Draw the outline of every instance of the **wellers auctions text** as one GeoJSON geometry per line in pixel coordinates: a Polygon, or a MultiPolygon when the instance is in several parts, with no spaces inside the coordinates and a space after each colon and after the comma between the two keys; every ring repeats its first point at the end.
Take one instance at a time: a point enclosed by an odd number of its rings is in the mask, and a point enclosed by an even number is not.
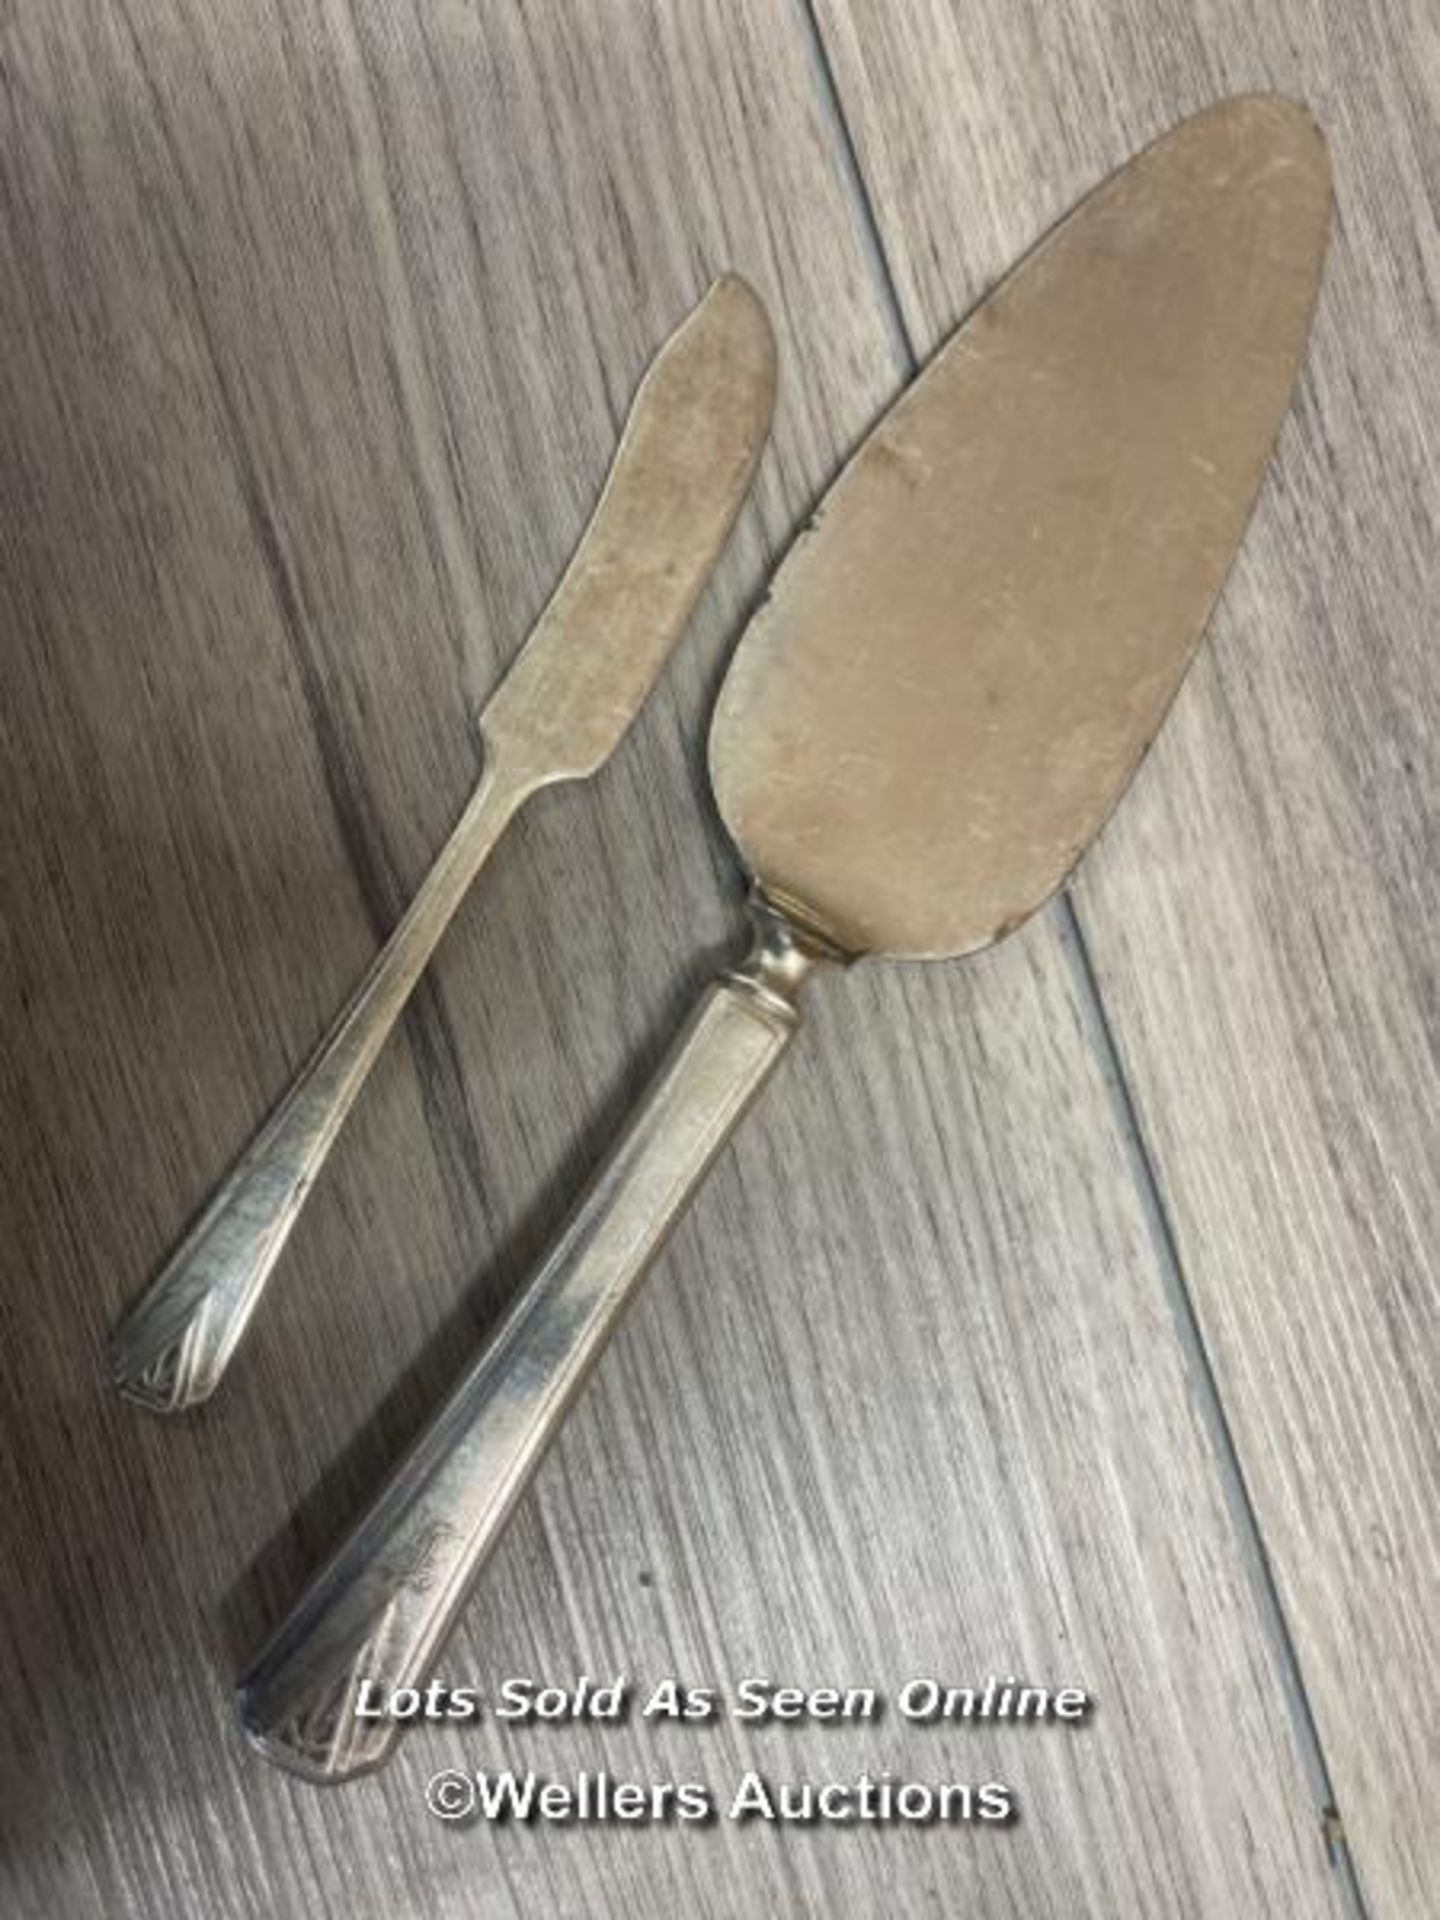
{"type": "Polygon", "coordinates": [[[733,1823],[927,1825],[978,1821],[1004,1825],[1017,1812],[1011,1789],[1002,1783],[898,1781],[889,1772],[863,1773],[850,1780],[776,1782],[755,1770],[747,1770],[723,1798],[702,1782],[617,1780],[606,1772],[581,1772],[568,1781],[546,1779],[536,1773],[444,1771],[431,1779],[428,1796],[432,1813],[446,1820],[572,1824],[709,1824],[720,1816],[733,1823]]]}
{"type": "MultiPolygon", "coordinates": [[[[695,1779],[628,1780],[603,1769],[560,1778],[535,1771],[443,1769],[430,1779],[425,1795],[430,1812],[447,1822],[705,1825],[716,1820],[807,1825],[935,1825],[979,1822],[1001,1827],[1019,1811],[1012,1788],[1000,1781],[899,1778],[891,1771],[869,1765],[847,1777],[780,1779],[751,1768],[718,1790],[695,1779]]],[[[483,1718],[518,1724],[619,1723],[637,1715],[644,1720],[702,1725],[723,1718],[755,1725],[812,1722],[877,1722],[889,1711],[910,1724],[1015,1721],[1079,1728],[1094,1707],[1091,1695],[1076,1687],[1052,1689],[993,1675],[978,1686],[951,1686],[932,1678],[911,1679],[889,1694],[870,1686],[786,1686],[753,1676],[724,1689],[664,1678],[641,1684],[622,1674],[601,1682],[585,1675],[565,1686],[514,1676],[488,1691],[433,1682],[427,1687],[384,1691],[362,1681],[355,1702],[355,1713],[370,1718],[476,1721],[483,1718]]]]}

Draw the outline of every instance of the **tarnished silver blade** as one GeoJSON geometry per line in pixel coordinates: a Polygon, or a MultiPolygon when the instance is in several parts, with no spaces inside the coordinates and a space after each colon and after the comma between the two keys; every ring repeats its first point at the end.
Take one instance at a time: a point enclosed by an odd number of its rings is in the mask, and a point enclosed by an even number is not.
{"type": "Polygon", "coordinates": [[[731,275],[719,279],[653,363],[637,392],[602,498],[560,585],[482,716],[482,735],[512,779],[543,781],[589,775],[607,759],[636,715],[693,607],[741,505],[768,430],[775,389],[775,345],[766,312],[745,281],[731,275]]]}
{"type": "Polygon", "coordinates": [[[1329,173],[1322,137],[1303,109],[1273,97],[1232,100],[1181,125],[1108,180],[1047,238],[966,321],[862,445],[783,564],[728,673],[711,734],[711,769],[721,811],[746,860],[771,897],[851,951],[935,957],[977,950],[1013,929],[1058,886],[1110,812],[1163,719],[1236,551],[1289,397],[1316,296],[1329,217],[1329,173]]]}

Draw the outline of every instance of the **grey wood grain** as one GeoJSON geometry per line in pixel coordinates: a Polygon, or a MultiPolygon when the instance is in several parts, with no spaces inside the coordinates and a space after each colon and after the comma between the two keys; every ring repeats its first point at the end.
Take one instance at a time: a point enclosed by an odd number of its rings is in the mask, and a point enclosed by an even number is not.
{"type": "Polygon", "coordinates": [[[1440,1310],[1436,1285],[1437,791],[1440,684],[1434,643],[1440,475],[1436,441],[1440,24],[1432,8],[1252,6],[935,4],[892,10],[821,0],[824,35],[908,335],[923,353],[1020,249],[1135,144],[1218,94],[1271,86],[1309,101],[1332,142],[1337,194],[1335,234],[1310,362],[1273,478],[1201,662],[1141,781],[1077,883],[1076,908],[1273,1568],[1369,1910],[1419,1919],[1440,1907],[1440,1743],[1428,1702],[1440,1681],[1440,1525],[1436,1507],[1440,1310]]]}
{"type": "Polygon", "coordinates": [[[421,1730],[384,1775],[328,1796],[267,1771],[236,1738],[227,1683],[493,1321],[704,974],[737,937],[739,885],[702,791],[704,721],[727,650],[778,549],[907,366],[818,44],[804,14],[753,3],[501,7],[300,0],[224,12],[172,0],[59,0],[0,26],[0,632],[3,638],[4,1263],[0,1486],[9,1576],[0,1595],[7,1912],[23,1915],[622,1913],[1346,1914],[1352,1901],[1321,1845],[1321,1785],[1200,1354],[1080,952],[1063,909],[966,969],[862,969],[817,993],[810,1034],[680,1233],[508,1537],[445,1664],[452,1682],[620,1671],[729,1687],[743,1675],[895,1688],[916,1673],[965,1684],[994,1671],[1092,1687],[1100,1706],[1085,1731],[878,1727],[421,1730]],[[756,496],[690,636],[622,755],[586,795],[553,794],[520,824],[449,939],[404,1038],[387,1053],[299,1229],[245,1364],[217,1403],[178,1430],[142,1421],[101,1393],[102,1335],[303,1054],[427,861],[476,774],[473,711],[544,599],[595,495],[632,387],[657,341],[722,265],[746,272],[772,305],[784,352],[783,404],[756,496]],[[749,1764],[778,1776],[1012,1779],[1024,1814],[1006,1831],[440,1828],[421,1806],[426,1776],[452,1763],[728,1781],[749,1764]]]}

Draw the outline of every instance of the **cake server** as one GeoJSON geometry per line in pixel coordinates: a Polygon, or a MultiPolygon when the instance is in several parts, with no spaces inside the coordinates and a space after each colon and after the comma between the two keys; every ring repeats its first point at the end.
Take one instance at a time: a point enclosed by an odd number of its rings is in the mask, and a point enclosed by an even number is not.
{"type": "Polygon", "coordinates": [[[620,1141],[497,1336],[241,1684],[242,1721],[266,1756],[313,1779],[340,1779],[381,1763],[399,1728],[356,1707],[427,1679],[488,1550],[650,1259],[797,1029],[799,990],[811,976],[869,955],[932,958],[970,954],[1009,934],[1063,881],[1116,802],[1161,723],[1196,647],[1251,510],[1306,340],[1329,220],[1325,146],[1304,111],[1274,98],[1225,103],[1175,129],[1099,189],[977,309],[863,443],[784,562],[740,645],[719,698],[709,746],[714,793],[753,882],[754,947],[706,992],[620,1141]]]}
{"type": "Polygon", "coordinates": [[[520,805],[542,786],[592,775],[614,751],[647,696],[724,544],[768,432],[775,386],[775,343],[761,303],[741,279],[720,278],[661,350],[638,391],[600,502],[557,590],[479,719],[485,764],[478,786],[410,906],[347,1005],[146,1292],[118,1326],[111,1343],[111,1378],[122,1395],[161,1414],[191,1407],[212,1395],[238,1346],[302,1205],[378,1053],[461,901],[520,805]]]}

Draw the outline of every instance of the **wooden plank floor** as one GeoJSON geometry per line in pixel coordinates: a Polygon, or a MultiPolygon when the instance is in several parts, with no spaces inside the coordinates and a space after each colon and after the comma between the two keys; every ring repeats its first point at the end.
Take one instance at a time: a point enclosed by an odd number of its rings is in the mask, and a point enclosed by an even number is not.
{"type": "Polygon", "coordinates": [[[260,0],[236,10],[185,0],[53,0],[0,12],[0,971],[5,997],[0,1435],[3,1910],[8,1915],[543,1915],[1430,1916],[1440,1897],[1435,1791],[1434,1225],[1434,553],[1437,26],[1370,4],[1075,6],[743,0],[260,0]],[[909,1727],[421,1729],[381,1776],[326,1794],[271,1772],[237,1738],[227,1686],[516,1288],[708,969],[737,943],[739,882],[703,792],[703,730],[722,666],[770,566],[843,455],[944,330],[1043,227],[1139,142],[1212,96],[1268,83],[1309,97],[1335,142],[1340,218],[1312,366],[1214,640],[1142,780],[1068,901],[965,968],[863,968],[816,991],[809,1033],[677,1236],[503,1544],[444,1666],[454,1683],[587,1673],[876,1685],[1014,1672],[1096,1694],[1085,1730],[909,1727]],[[783,393],[757,489],[696,621],[627,745],[594,787],[549,795],[519,824],[459,920],[304,1216],[242,1366],[213,1405],[179,1428],[144,1421],[101,1390],[103,1336],[321,1029],[432,855],[478,771],[474,718],[577,538],[647,355],[722,267],[761,290],[781,337],[783,393]],[[452,1764],[687,1779],[903,1776],[1012,1781],[1023,1813],[1005,1830],[443,1827],[423,1807],[426,1778],[452,1764]]]}

